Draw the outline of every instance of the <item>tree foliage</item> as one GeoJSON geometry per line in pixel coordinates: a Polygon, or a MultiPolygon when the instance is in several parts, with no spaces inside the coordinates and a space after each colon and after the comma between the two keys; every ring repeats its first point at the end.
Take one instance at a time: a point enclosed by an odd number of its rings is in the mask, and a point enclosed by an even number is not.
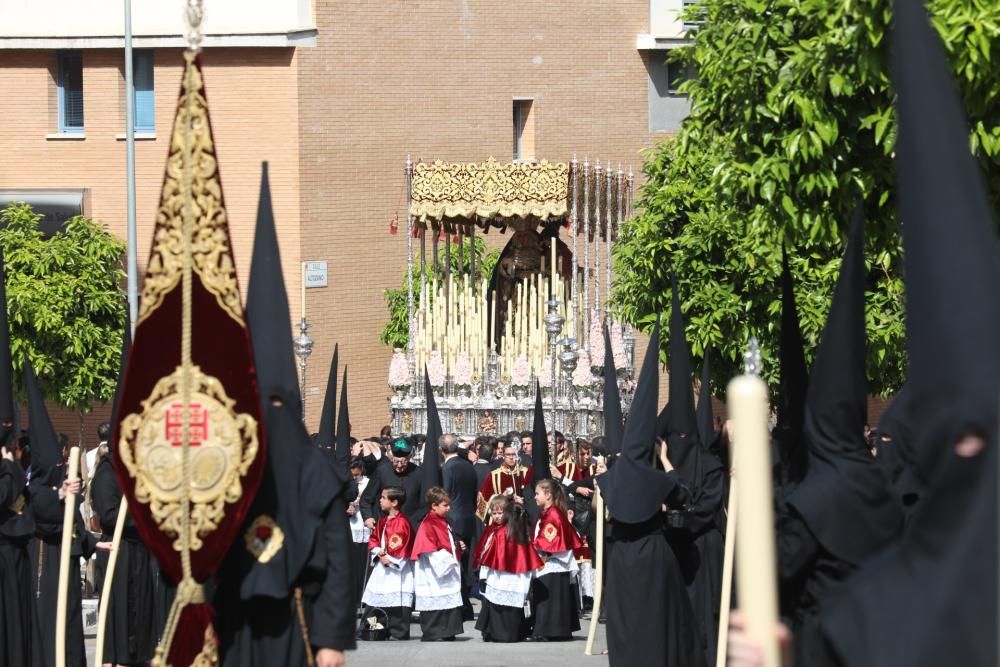
{"type": "MultiPolygon", "coordinates": [[[[485,241],[478,236],[473,244],[471,239],[463,239],[461,244],[462,252],[459,252],[459,244],[452,244],[450,266],[453,277],[471,274],[472,268],[473,247],[475,255],[475,276],[471,278],[477,286],[484,278],[488,280],[500,255],[500,250],[487,251],[485,241]]],[[[383,293],[389,312],[389,320],[384,327],[379,338],[380,342],[394,348],[406,348],[408,343],[407,302],[406,270],[404,268],[401,288],[395,289],[386,289],[383,293]]],[[[421,274],[419,262],[415,262],[413,274],[414,308],[419,307],[421,274]]],[[[437,274],[439,282],[445,277],[445,255],[442,249],[439,253],[439,263],[437,274]]],[[[427,281],[432,280],[435,273],[433,262],[428,261],[426,265],[427,281]]]]}
{"type": "MultiPolygon", "coordinates": [[[[860,198],[866,211],[868,373],[871,392],[893,392],[903,381],[905,364],[901,252],[894,197],[894,157],[896,123],[888,62],[891,3],[867,0],[701,0],[688,18],[700,21],[689,45],[674,56],[691,63],[698,76],[685,84],[692,109],[679,134],[649,152],[644,168],[648,180],[637,203],[638,215],[624,226],[614,259],[619,267],[614,296],[625,319],[647,325],[658,312],[668,313],[670,272],[677,273],[693,351],[698,357],[709,343],[716,349],[716,389],[737,371],[749,335],[761,340],[766,381],[775,382],[780,305],[779,275],[782,244],[788,248],[809,359],[825,321],[851,212],[860,198]]],[[[975,0],[932,0],[928,7],[949,54],[970,120],[970,145],[983,164],[994,201],[1000,204],[1000,73],[989,57],[1000,45],[1000,4],[975,0]]]]}
{"type": "Polygon", "coordinates": [[[68,221],[63,230],[45,240],[39,229],[40,216],[25,204],[13,204],[0,212],[0,245],[3,249],[6,268],[6,286],[12,357],[19,394],[25,355],[29,358],[38,376],[46,399],[81,413],[89,411],[95,402],[106,402],[113,397],[119,370],[119,357],[126,316],[126,303],[120,286],[123,278],[122,257],[126,246],[92,220],[79,216],[68,221]]]}

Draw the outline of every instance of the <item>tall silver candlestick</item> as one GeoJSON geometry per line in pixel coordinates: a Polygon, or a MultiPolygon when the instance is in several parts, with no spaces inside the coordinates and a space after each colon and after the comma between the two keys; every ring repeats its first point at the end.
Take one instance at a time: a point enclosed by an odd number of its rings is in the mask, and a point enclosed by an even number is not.
{"type": "Polygon", "coordinates": [[[595,200],[594,267],[594,313],[600,313],[600,292],[601,280],[600,275],[601,255],[601,206],[602,202],[601,197],[602,169],[600,160],[597,160],[595,167],[595,177],[594,196],[595,200]]]}
{"type": "Polygon", "coordinates": [[[583,209],[584,223],[583,232],[584,236],[583,289],[582,312],[580,319],[582,326],[585,347],[589,349],[589,256],[590,212],[589,197],[590,183],[590,172],[588,160],[585,155],[583,171],[584,186],[583,191],[583,209]]]}
{"type": "Polygon", "coordinates": [[[551,394],[552,403],[551,406],[551,428],[555,430],[556,404],[557,393],[556,372],[556,364],[557,358],[556,353],[557,337],[561,332],[566,319],[558,312],[558,307],[561,302],[557,299],[551,299],[546,302],[549,311],[543,319],[548,338],[550,359],[552,359],[551,374],[552,389],[551,394]]]}
{"type": "MultiPolygon", "coordinates": [[[[579,354],[577,348],[576,338],[570,337],[559,341],[563,348],[559,355],[560,366],[567,381],[569,398],[569,415],[573,416],[572,422],[568,417],[566,423],[566,436],[570,441],[574,440],[576,430],[575,401],[575,388],[572,381],[573,374],[578,364],[579,354]]],[[[556,427],[553,424],[553,433],[556,427]]]]}
{"type": "MultiPolygon", "coordinates": [[[[573,313],[574,326],[579,327],[578,304],[577,267],[579,224],[578,209],[577,204],[579,193],[579,179],[577,158],[575,153],[571,163],[571,171],[572,199],[571,214],[573,239],[572,252],[571,281],[571,300],[569,312],[573,313]]],[[[573,335],[578,335],[574,330],[573,335]]]]}
{"type": "Polygon", "coordinates": [[[606,240],[605,247],[606,256],[605,285],[604,301],[605,305],[605,314],[604,318],[607,322],[610,312],[609,303],[610,299],[611,279],[611,254],[612,212],[612,199],[613,189],[612,185],[613,171],[610,160],[608,159],[606,173],[606,197],[605,236],[606,240]]]}

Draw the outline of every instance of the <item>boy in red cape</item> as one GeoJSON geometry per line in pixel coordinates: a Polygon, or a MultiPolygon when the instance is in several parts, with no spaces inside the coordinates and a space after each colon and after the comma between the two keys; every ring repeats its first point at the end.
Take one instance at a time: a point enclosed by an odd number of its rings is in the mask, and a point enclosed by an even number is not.
{"type": "Polygon", "coordinates": [[[544,566],[532,584],[532,609],[533,629],[530,639],[536,641],[571,639],[572,632],[580,629],[573,579],[578,568],[573,551],[583,545],[567,515],[565,491],[559,483],[550,478],[536,482],[535,500],[541,512],[536,524],[533,544],[544,562],[544,566]]]}
{"type": "Polygon", "coordinates": [[[533,576],[543,565],[528,536],[528,522],[525,510],[505,496],[495,496],[489,503],[490,523],[479,542],[473,556],[473,568],[480,568],[482,607],[475,627],[482,632],[483,641],[516,642],[524,639],[526,632],[524,605],[529,593],[533,576]]]}
{"type": "Polygon", "coordinates": [[[443,488],[435,486],[427,492],[426,499],[429,510],[419,528],[410,558],[415,562],[415,576],[416,608],[420,613],[421,641],[453,641],[455,636],[464,633],[461,589],[462,585],[460,555],[465,546],[461,541],[457,544],[445,518],[450,508],[450,497],[443,488]]]}
{"type": "Polygon", "coordinates": [[[405,491],[399,487],[388,487],[383,489],[380,498],[380,507],[383,515],[377,523],[369,539],[369,551],[374,566],[361,600],[366,606],[361,623],[373,626],[387,620],[391,640],[408,640],[410,636],[411,613],[414,595],[413,570],[410,559],[413,537],[409,521],[401,512],[400,508],[406,499],[405,491]],[[386,613],[387,619],[373,612],[376,607],[386,613]]]}

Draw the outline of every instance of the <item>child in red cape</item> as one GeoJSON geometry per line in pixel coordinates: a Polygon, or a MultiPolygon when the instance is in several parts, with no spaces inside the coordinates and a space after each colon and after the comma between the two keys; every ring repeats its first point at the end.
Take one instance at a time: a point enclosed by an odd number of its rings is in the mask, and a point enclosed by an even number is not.
{"type": "Polygon", "coordinates": [[[494,496],[489,503],[490,522],[481,538],[473,555],[472,564],[473,569],[479,568],[482,594],[482,607],[475,627],[482,632],[483,641],[516,642],[525,638],[527,631],[524,613],[524,604],[528,596],[534,573],[542,568],[542,562],[532,546],[528,533],[528,520],[524,509],[505,496],[494,496]]]}
{"type": "Polygon", "coordinates": [[[450,497],[441,487],[433,487],[425,494],[429,510],[419,528],[410,558],[415,562],[415,576],[416,608],[420,613],[421,641],[450,641],[464,632],[461,587],[460,549],[464,549],[464,544],[457,544],[445,517],[450,508],[450,497]]]}
{"type": "Polygon", "coordinates": [[[574,550],[584,545],[568,518],[565,492],[560,484],[551,479],[544,479],[535,484],[535,500],[541,512],[535,527],[534,546],[544,562],[544,567],[537,575],[532,585],[532,616],[533,628],[529,640],[538,641],[571,639],[573,632],[580,629],[574,578],[578,568],[574,554],[574,550]]]}
{"type": "Polygon", "coordinates": [[[388,487],[383,489],[380,498],[380,506],[383,513],[369,539],[368,547],[373,567],[361,601],[366,605],[362,618],[363,626],[373,626],[387,621],[391,640],[408,640],[410,636],[411,613],[414,595],[413,571],[410,555],[413,538],[409,521],[401,512],[400,508],[406,499],[405,491],[399,487],[388,487]],[[387,619],[375,612],[376,608],[385,612],[387,619]]]}

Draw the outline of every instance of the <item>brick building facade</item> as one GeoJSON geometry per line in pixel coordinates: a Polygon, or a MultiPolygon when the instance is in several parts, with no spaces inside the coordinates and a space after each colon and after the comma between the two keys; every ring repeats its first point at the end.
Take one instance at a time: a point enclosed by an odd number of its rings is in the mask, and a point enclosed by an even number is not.
{"type": "MultiPolygon", "coordinates": [[[[415,160],[458,161],[510,160],[513,155],[512,101],[530,99],[531,133],[521,148],[531,157],[567,162],[575,153],[640,167],[642,150],[654,144],[685,102],[665,86],[664,50],[673,45],[670,35],[650,36],[650,0],[614,0],[488,3],[477,0],[432,0],[397,3],[344,0],[289,3],[293,13],[276,17],[279,29],[242,25],[245,3],[219,0],[206,2],[207,17],[216,11],[204,57],[206,82],[237,263],[244,290],[247,283],[261,161],[270,161],[272,193],[293,320],[299,318],[300,261],[326,260],[329,287],[307,290],[306,312],[315,342],[307,376],[307,406],[309,426],[315,429],[334,343],[340,342],[341,363],[350,367],[350,405],[355,434],[368,435],[388,421],[386,372],[391,351],[376,340],[388,316],[382,290],[400,285],[405,266],[406,236],[388,234],[389,221],[397,212],[405,231],[404,163],[408,154],[415,160]]],[[[118,237],[126,234],[124,82],[120,35],[104,26],[63,27],[62,39],[38,37],[52,33],[25,17],[12,37],[0,37],[0,86],[13,93],[0,98],[0,194],[6,189],[85,188],[84,213],[101,221],[118,237]],[[59,55],[70,49],[82,58],[83,132],[61,132],[59,55]]],[[[141,272],[149,246],[181,70],[178,31],[141,18],[155,3],[135,1],[133,13],[140,25],[135,46],[151,51],[154,130],[141,135],[136,147],[138,250],[141,272]]],[[[76,417],[56,414],[57,428],[75,434],[76,417]]],[[[87,438],[107,412],[100,409],[87,420],[87,438]]],[[[52,0],[41,5],[69,5],[52,0]]]]}

